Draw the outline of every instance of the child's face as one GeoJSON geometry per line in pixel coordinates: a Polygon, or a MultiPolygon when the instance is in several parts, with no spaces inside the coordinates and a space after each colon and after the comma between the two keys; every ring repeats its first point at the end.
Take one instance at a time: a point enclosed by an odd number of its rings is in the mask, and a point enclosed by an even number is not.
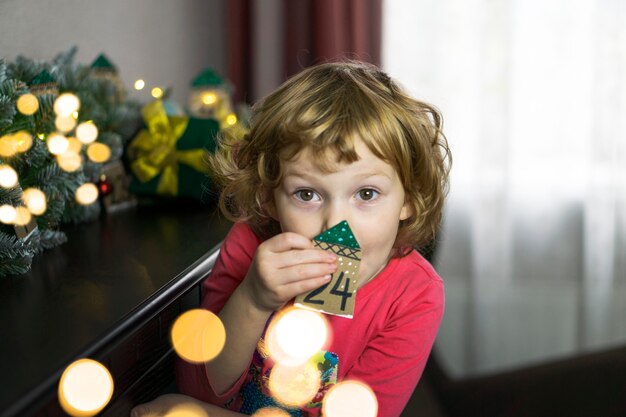
{"type": "Polygon", "coordinates": [[[272,215],[280,224],[283,232],[296,232],[311,239],[315,236],[343,220],[347,220],[361,248],[363,257],[359,271],[358,286],[362,285],[384,268],[391,256],[393,246],[399,227],[399,221],[408,218],[412,213],[405,201],[405,192],[395,169],[390,165],[377,157],[359,140],[354,144],[360,159],[352,163],[335,163],[331,172],[323,172],[313,160],[312,153],[307,149],[303,150],[292,160],[282,162],[284,177],[281,185],[274,190],[274,205],[271,209],[272,215]]]}

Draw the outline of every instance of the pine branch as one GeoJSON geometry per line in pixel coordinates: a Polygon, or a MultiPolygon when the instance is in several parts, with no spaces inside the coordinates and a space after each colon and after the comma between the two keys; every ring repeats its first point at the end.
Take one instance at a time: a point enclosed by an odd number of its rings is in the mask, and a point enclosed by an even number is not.
{"type": "Polygon", "coordinates": [[[4,59],[0,57],[0,83],[2,83],[8,79],[7,72],[7,67],[6,63],[4,59]]]}
{"type": "Polygon", "coordinates": [[[11,125],[14,117],[16,113],[15,105],[11,97],[4,95],[0,95],[0,129],[4,129],[11,125]]]}
{"type": "Polygon", "coordinates": [[[63,215],[62,223],[78,224],[92,221],[98,218],[101,210],[100,205],[96,203],[84,206],[79,204],[75,202],[71,202],[71,204],[68,204],[63,215]]]}
{"type": "Polygon", "coordinates": [[[45,68],[45,64],[42,62],[35,61],[20,55],[16,59],[15,63],[10,63],[7,67],[7,74],[9,78],[13,78],[24,82],[28,84],[45,68]]]}
{"type": "Polygon", "coordinates": [[[8,188],[0,187],[0,205],[7,204],[15,206],[21,203],[22,197],[22,190],[20,187],[16,187],[8,188]]]}
{"type": "Polygon", "coordinates": [[[26,273],[31,267],[33,256],[39,251],[39,234],[34,232],[26,238],[19,239],[14,235],[0,231],[0,277],[11,275],[17,275],[26,273]]]}
{"type": "Polygon", "coordinates": [[[67,242],[67,237],[64,232],[46,229],[40,231],[40,246],[43,250],[47,250],[55,247],[67,242]]]}

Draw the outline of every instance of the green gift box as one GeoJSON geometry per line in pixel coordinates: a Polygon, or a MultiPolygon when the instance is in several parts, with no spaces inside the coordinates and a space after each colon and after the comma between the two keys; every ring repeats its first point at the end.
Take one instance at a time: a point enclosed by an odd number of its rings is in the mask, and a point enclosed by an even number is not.
{"type": "Polygon", "coordinates": [[[210,119],[191,118],[184,116],[168,116],[162,101],[158,100],[143,107],[142,113],[146,126],[131,142],[128,148],[128,153],[132,174],[130,191],[138,195],[176,197],[188,197],[201,200],[207,185],[209,169],[206,156],[216,148],[216,137],[220,129],[218,121],[210,119]]]}

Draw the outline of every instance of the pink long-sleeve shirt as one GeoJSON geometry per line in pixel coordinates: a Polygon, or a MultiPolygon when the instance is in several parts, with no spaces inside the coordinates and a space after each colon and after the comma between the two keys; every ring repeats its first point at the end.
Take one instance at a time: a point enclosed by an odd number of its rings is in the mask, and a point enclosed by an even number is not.
{"type": "MultiPolygon", "coordinates": [[[[391,259],[383,271],[356,292],[354,315],[353,319],[326,315],[333,336],[327,350],[318,355],[322,377],[319,394],[308,404],[290,413],[295,416],[319,416],[324,395],[330,387],[342,380],[356,380],[366,383],[377,396],[379,417],[398,417],[409,399],[422,373],[442,319],[444,307],[444,293],[443,282],[430,264],[418,252],[414,251],[404,257],[391,259]]],[[[251,360],[250,367],[229,390],[221,395],[215,393],[207,376],[204,365],[191,364],[179,359],[176,372],[180,392],[208,402],[251,415],[259,407],[275,405],[266,383],[272,364],[260,343],[251,360]]],[[[225,240],[213,270],[203,285],[202,307],[218,314],[232,293],[245,277],[257,248],[262,241],[246,223],[236,223],[225,240]]]]}

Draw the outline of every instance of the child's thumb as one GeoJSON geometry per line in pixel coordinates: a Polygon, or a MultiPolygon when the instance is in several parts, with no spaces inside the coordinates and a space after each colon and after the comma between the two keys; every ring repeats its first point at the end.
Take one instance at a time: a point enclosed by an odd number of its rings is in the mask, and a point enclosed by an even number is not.
{"type": "Polygon", "coordinates": [[[147,417],[151,415],[150,410],[150,408],[144,405],[140,405],[135,407],[131,410],[130,417],[147,417]]]}

